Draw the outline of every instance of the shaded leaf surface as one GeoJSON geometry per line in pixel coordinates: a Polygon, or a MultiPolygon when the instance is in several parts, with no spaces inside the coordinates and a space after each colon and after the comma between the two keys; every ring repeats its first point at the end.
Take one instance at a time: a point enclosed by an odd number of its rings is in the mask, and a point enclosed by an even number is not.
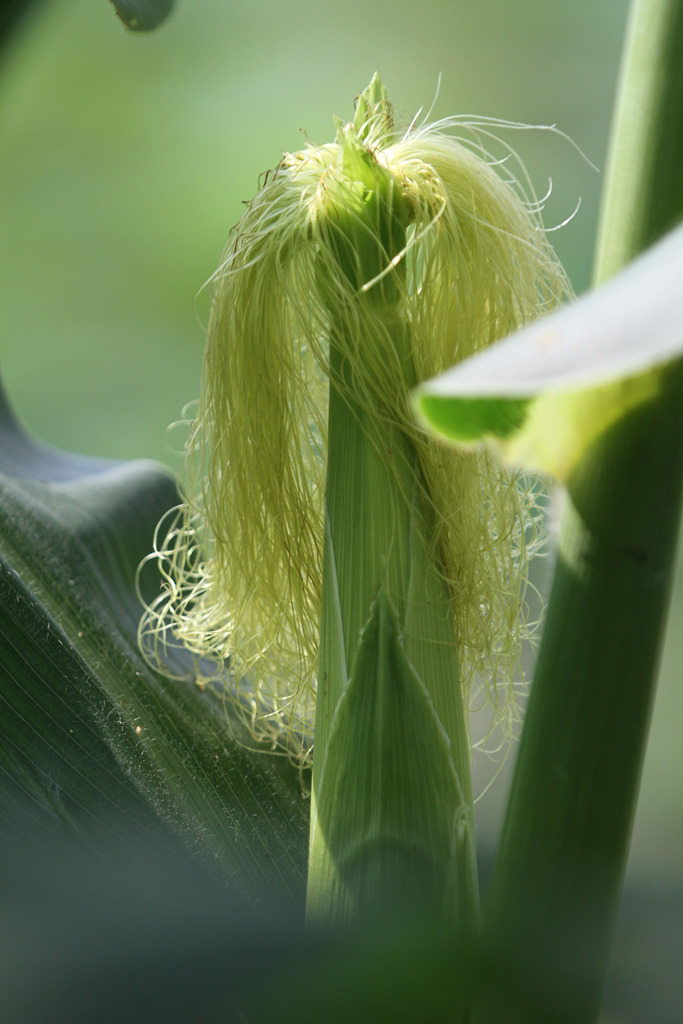
{"type": "Polygon", "coordinates": [[[146,835],[169,846],[187,847],[244,893],[264,893],[285,904],[303,901],[308,811],[297,772],[285,757],[246,749],[234,731],[219,693],[199,690],[189,678],[175,682],[153,673],[138,653],[136,633],[140,609],[134,586],[136,567],[150,548],[155,523],[177,500],[174,484],[155,464],[102,462],[50,450],[27,437],[14,422],[5,403],[0,403],[0,736],[0,816],[6,829],[37,845],[47,833],[77,833],[83,840],[100,845],[106,832],[146,835]]]}

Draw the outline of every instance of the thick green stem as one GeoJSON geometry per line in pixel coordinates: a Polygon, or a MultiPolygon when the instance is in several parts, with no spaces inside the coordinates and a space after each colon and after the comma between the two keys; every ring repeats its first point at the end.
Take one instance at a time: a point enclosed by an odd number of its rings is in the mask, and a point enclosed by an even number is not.
{"type": "MultiPolygon", "coordinates": [[[[450,598],[433,550],[416,452],[401,430],[354,400],[353,370],[333,343],[330,400],[322,625],[316,726],[308,904],[312,919],[351,923],[414,915],[472,930],[477,919],[477,887],[473,837],[468,735],[461,693],[450,598]],[[368,716],[381,717],[385,725],[364,744],[368,716]],[[355,691],[376,691],[375,697],[355,691]]],[[[392,338],[400,362],[410,359],[408,331],[398,315],[385,310],[379,333],[392,338]]]]}
{"type": "Polygon", "coordinates": [[[497,978],[486,1020],[495,1020],[504,1001],[506,1022],[531,1021],[547,1024],[582,1024],[597,1019],[612,930],[623,875],[672,576],[681,504],[683,472],[683,373],[679,365],[666,376],[660,397],[634,410],[610,429],[586,454],[570,482],[552,596],[516,768],[487,916],[487,933],[497,978]]]}
{"type": "MultiPolygon", "coordinates": [[[[589,447],[570,479],[552,593],[503,831],[486,920],[486,954],[490,959],[480,1019],[561,1024],[587,1024],[598,1018],[604,976],[625,864],[673,571],[683,491],[683,366],[678,362],[662,373],[660,395],[627,413],[589,447]]],[[[680,219],[683,207],[680,170],[683,142],[683,1],[641,0],[634,7],[616,117],[595,276],[601,282],[680,219]]]]}

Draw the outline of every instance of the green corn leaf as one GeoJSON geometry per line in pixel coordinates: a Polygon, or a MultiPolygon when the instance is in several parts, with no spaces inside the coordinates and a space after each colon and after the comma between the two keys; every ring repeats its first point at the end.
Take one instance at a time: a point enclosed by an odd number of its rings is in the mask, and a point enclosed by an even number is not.
{"type": "MultiPolygon", "coordinates": [[[[229,722],[219,693],[195,687],[187,664],[173,665],[183,678],[173,681],[154,674],[139,655],[136,632],[141,608],[135,590],[136,566],[150,549],[153,530],[160,516],[178,500],[173,483],[155,464],[103,462],[57,452],[37,444],[19,429],[3,400],[0,408],[0,813],[5,835],[19,837],[36,846],[57,832],[97,846],[121,833],[188,850],[244,893],[268,892],[279,903],[303,900],[308,810],[298,773],[286,759],[248,750],[229,722]]],[[[144,586],[156,587],[153,577],[144,586]]]]}
{"type": "Polygon", "coordinates": [[[565,481],[588,446],[625,412],[659,393],[660,369],[683,353],[683,325],[681,298],[683,275],[683,227],[678,228],[605,286],[583,297],[580,301],[534,323],[417,389],[413,397],[418,414],[430,427],[458,444],[489,443],[508,461],[550,472],[565,481]]]}

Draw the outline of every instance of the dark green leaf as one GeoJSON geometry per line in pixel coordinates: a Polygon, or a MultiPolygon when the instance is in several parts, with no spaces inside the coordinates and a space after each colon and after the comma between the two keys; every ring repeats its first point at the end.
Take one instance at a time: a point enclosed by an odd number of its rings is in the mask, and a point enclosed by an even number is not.
{"type": "Polygon", "coordinates": [[[7,830],[39,845],[47,833],[73,833],[96,845],[120,831],[188,848],[244,892],[266,892],[284,904],[303,899],[308,809],[298,774],[285,756],[249,750],[232,724],[219,693],[195,687],[188,670],[185,680],[173,681],[152,672],[138,652],[136,634],[140,608],[134,585],[136,567],[149,550],[156,521],[178,500],[172,480],[154,464],[101,462],[50,450],[29,438],[16,426],[5,403],[0,401],[0,774],[0,814],[7,830]]]}

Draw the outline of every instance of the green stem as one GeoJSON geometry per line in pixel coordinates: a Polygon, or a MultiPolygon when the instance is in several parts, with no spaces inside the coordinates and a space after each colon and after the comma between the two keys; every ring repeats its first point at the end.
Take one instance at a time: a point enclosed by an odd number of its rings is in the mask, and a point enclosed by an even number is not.
{"type": "MultiPolygon", "coordinates": [[[[565,1024],[587,1024],[597,1019],[610,944],[625,865],[672,578],[683,494],[683,366],[678,362],[662,373],[660,395],[631,411],[604,433],[586,452],[568,484],[568,501],[560,537],[557,567],[486,916],[486,949],[490,971],[480,1019],[565,1024]]],[[[683,137],[683,0],[640,0],[634,7],[617,111],[595,273],[602,282],[680,218],[683,208],[680,171],[683,137]]]]}
{"type": "MultiPolygon", "coordinates": [[[[333,343],[330,397],[322,623],[312,800],[311,853],[309,868],[309,913],[315,920],[354,922],[419,913],[431,919],[471,930],[476,926],[478,898],[473,838],[468,736],[461,693],[450,598],[430,545],[429,511],[421,500],[420,469],[415,449],[402,431],[355,401],[353,371],[333,343]],[[365,697],[354,693],[354,683],[379,691],[371,714],[382,714],[387,727],[372,740],[371,767],[366,766],[362,734],[368,723],[354,720],[344,712],[353,703],[369,712],[365,697]],[[378,625],[377,679],[367,676],[368,629],[376,616],[378,625]],[[411,723],[393,718],[397,708],[381,710],[383,699],[404,704],[411,723]],[[426,749],[404,739],[413,726],[426,749]],[[350,830],[339,829],[338,821],[346,815],[350,830]],[[413,823],[402,836],[400,823],[413,823]],[[353,851],[353,874],[346,870],[353,851]],[[354,813],[343,810],[351,800],[354,813]],[[344,777],[343,793],[335,788],[344,777]]],[[[405,360],[410,360],[409,332],[398,314],[383,310],[381,325],[405,360]]]]}
{"type": "Polygon", "coordinates": [[[683,218],[683,2],[679,0],[637,0],[632,7],[622,68],[610,148],[594,274],[595,282],[600,283],[617,272],[683,218]]]}
{"type": "Polygon", "coordinates": [[[683,373],[679,364],[665,379],[661,397],[634,410],[612,428],[586,453],[570,484],[547,620],[514,777],[487,915],[487,932],[497,976],[488,1018],[493,1020],[502,999],[506,1005],[505,1020],[576,1024],[596,1020],[625,863],[672,576],[683,489],[683,373]]]}

